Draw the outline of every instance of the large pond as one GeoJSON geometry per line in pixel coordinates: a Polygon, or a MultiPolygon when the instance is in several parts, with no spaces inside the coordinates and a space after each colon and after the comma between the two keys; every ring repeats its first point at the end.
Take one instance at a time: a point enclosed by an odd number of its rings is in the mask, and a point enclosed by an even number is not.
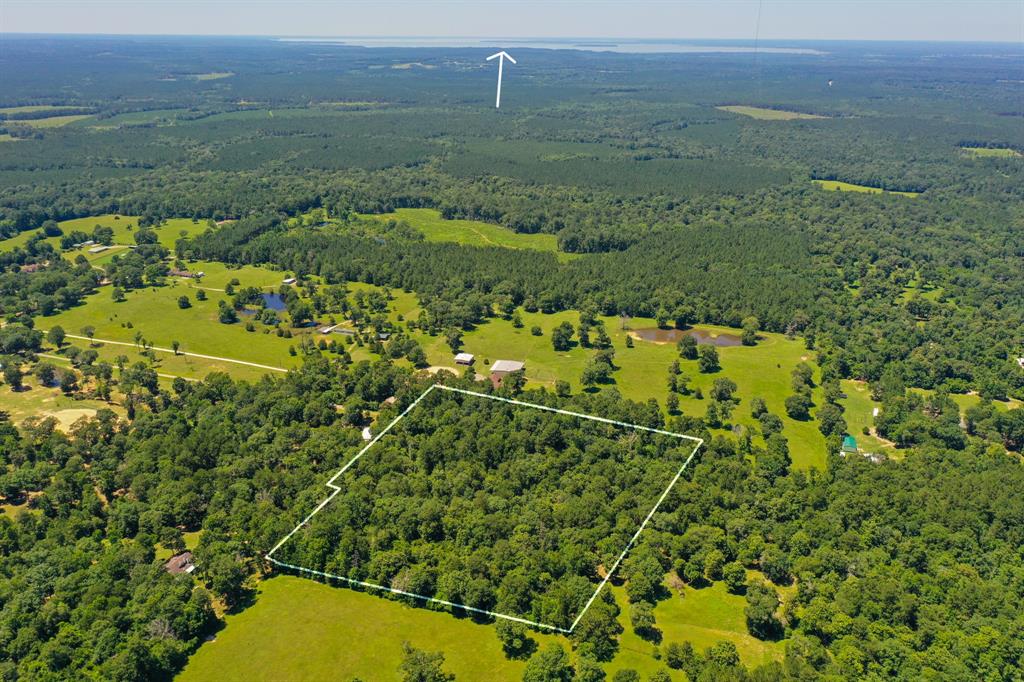
{"type": "Polygon", "coordinates": [[[740,335],[728,333],[714,334],[706,330],[696,329],[689,329],[685,330],[675,329],[645,328],[632,330],[632,334],[642,340],[657,343],[676,343],[685,336],[693,336],[698,344],[718,346],[738,346],[742,343],[740,335]]]}

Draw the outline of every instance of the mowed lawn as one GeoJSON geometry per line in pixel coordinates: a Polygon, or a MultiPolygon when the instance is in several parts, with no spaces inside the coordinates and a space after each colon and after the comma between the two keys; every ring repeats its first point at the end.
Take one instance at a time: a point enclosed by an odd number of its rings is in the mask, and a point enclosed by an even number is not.
{"type": "Polygon", "coordinates": [[[718,106],[717,109],[761,120],[772,120],[776,121],[781,120],[816,119],[827,119],[827,116],[811,114],[800,112],[752,106],[739,105],[718,106]]]}
{"type": "Polygon", "coordinates": [[[909,197],[915,197],[920,195],[920,192],[900,191],[894,191],[886,190],[881,188],[838,181],[828,180],[812,180],[812,182],[827,191],[837,191],[880,194],[891,194],[909,197]]]}
{"type": "Polygon", "coordinates": [[[474,246],[496,246],[517,249],[528,249],[556,253],[561,261],[570,260],[577,255],[558,252],[557,239],[553,234],[528,234],[518,233],[504,227],[483,222],[468,220],[444,220],[436,209],[405,208],[407,209],[396,209],[394,213],[382,214],[363,214],[361,217],[385,221],[393,219],[407,222],[412,227],[423,233],[427,241],[448,242],[474,246]]]}
{"type": "MultiPolygon", "coordinates": [[[[756,428],[757,422],[750,415],[750,399],[756,396],[764,398],[770,411],[782,417],[794,464],[798,468],[825,467],[825,440],[814,421],[799,422],[786,417],[784,402],[791,393],[791,372],[802,361],[814,367],[813,353],[806,350],[801,339],[790,340],[779,334],[764,334],[756,346],[718,347],[722,370],[713,374],[700,374],[695,360],[680,360],[675,344],[658,344],[634,339],[634,348],[625,347],[627,330],[622,330],[619,317],[602,318],[616,352],[613,382],[604,387],[615,387],[624,397],[639,401],[655,398],[664,409],[667,396],[667,375],[672,361],[679,358],[682,373],[689,378],[691,390],[700,387],[705,397],[700,401],[692,394],[680,397],[680,410],[686,414],[703,416],[707,408],[709,391],[716,377],[728,377],[737,383],[739,402],[732,415],[732,422],[756,428]]],[[[576,392],[583,389],[580,379],[584,366],[596,351],[577,346],[565,352],[554,351],[550,338],[551,331],[564,320],[577,328],[579,320],[578,313],[571,311],[552,314],[520,312],[524,327],[517,329],[508,321],[496,317],[464,335],[464,350],[475,355],[477,372],[486,374],[491,363],[498,359],[526,361],[526,375],[529,382],[553,388],[557,379],[568,381],[576,392]],[[541,326],[542,336],[531,335],[532,326],[541,326]]],[[[418,333],[413,335],[423,346],[432,365],[453,367],[453,357],[443,336],[433,337],[418,333]]],[[[629,323],[632,329],[655,327],[654,319],[632,318],[629,323]]],[[[740,333],[736,329],[699,325],[698,329],[719,333],[740,333]]],[[[814,399],[818,405],[822,399],[820,389],[814,389],[814,399]]]]}

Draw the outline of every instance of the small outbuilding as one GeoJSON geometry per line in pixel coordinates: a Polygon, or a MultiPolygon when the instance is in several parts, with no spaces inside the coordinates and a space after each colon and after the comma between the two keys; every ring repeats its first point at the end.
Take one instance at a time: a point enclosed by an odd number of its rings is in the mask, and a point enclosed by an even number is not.
{"type": "Polygon", "coordinates": [[[474,364],[475,360],[474,355],[469,353],[462,352],[454,355],[454,360],[456,364],[470,366],[474,364]]]}
{"type": "Polygon", "coordinates": [[[282,284],[285,285],[294,285],[297,281],[298,280],[294,277],[289,277],[282,280],[282,284]]]}
{"type": "Polygon", "coordinates": [[[104,245],[97,245],[88,249],[88,253],[93,254],[101,253],[109,249],[111,247],[104,245]]]}
{"type": "Polygon", "coordinates": [[[191,574],[195,569],[192,552],[186,551],[170,558],[164,565],[165,570],[169,573],[174,574],[191,574]]]}

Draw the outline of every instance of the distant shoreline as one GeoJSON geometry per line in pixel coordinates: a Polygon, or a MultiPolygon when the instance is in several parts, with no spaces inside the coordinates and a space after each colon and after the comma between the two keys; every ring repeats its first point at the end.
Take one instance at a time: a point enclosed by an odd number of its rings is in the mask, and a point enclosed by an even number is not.
{"type": "Polygon", "coordinates": [[[437,38],[415,37],[278,37],[277,42],[331,44],[353,47],[376,48],[437,48],[514,47],[534,49],[552,49],[628,53],[760,53],[822,56],[829,53],[815,48],[754,45],[743,45],[742,41],[659,40],[631,39],[578,39],[470,38],[449,37],[437,38]]]}

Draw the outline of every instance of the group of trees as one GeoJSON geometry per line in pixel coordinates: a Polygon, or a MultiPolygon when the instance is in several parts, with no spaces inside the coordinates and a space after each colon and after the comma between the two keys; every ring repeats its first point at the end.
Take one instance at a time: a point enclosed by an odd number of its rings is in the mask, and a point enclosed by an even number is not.
{"type": "MultiPolygon", "coordinates": [[[[355,467],[342,495],[313,519],[309,528],[279,551],[289,563],[473,607],[568,627],[595,589],[592,582],[599,564],[609,564],[630,539],[630,519],[642,519],[693,445],[675,439],[510,405],[435,390],[355,467]],[[448,485],[457,480],[474,481],[472,486],[448,485]]],[[[643,415],[643,423],[661,424],[657,410],[643,415]]]]}

